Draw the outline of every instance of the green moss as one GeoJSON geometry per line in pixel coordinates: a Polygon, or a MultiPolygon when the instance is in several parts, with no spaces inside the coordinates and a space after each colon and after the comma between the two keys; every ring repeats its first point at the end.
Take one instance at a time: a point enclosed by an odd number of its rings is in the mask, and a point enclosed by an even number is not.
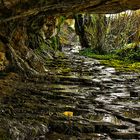
{"type": "Polygon", "coordinates": [[[101,55],[94,53],[95,52],[91,49],[90,48],[86,49],[80,52],[80,54],[86,56],[97,59],[101,60],[105,60],[116,59],[118,58],[118,56],[114,54],[101,55]]]}
{"type": "Polygon", "coordinates": [[[110,60],[101,60],[101,64],[102,64],[113,67],[120,71],[130,71],[139,72],[140,74],[140,62],[133,62],[133,63],[129,61],[125,62],[127,61],[117,60],[112,60],[114,59],[110,60]]]}
{"type": "MultiPolygon", "coordinates": [[[[80,54],[86,56],[100,60],[101,64],[116,68],[116,70],[121,71],[130,71],[139,72],[140,74],[140,62],[134,61],[134,60],[127,57],[124,57],[122,60],[122,57],[121,57],[116,54],[99,55],[98,55],[93,52],[94,51],[90,49],[86,49],[86,50],[80,52],[80,54]]],[[[121,50],[120,52],[125,52],[121,50]]],[[[128,54],[130,55],[129,52],[128,54]]]]}
{"type": "Polygon", "coordinates": [[[139,61],[140,59],[140,49],[139,44],[135,43],[129,43],[131,44],[126,44],[124,47],[124,48],[117,50],[116,53],[119,57],[121,59],[130,60],[139,61]]]}
{"type": "Polygon", "coordinates": [[[64,53],[60,51],[56,51],[55,54],[55,56],[61,58],[65,58],[65,54],[64,53]]]}
{"type": "Polygon", "coordinates": [[[70,68],[62,68],[60,69],[61,73],[65,74],[63,73],[67,73],[71,72],[71,69],[70,68]]]}

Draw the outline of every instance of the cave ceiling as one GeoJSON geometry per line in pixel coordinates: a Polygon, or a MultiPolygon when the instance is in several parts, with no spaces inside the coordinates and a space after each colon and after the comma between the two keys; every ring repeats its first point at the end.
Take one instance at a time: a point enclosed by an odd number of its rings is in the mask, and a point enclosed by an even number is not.
{"type": "Polygon", "coordinates": [[[64,14],[67,15],[71,15],[80,12],[100,13],[116,13],[127,10],[135,10],[140,8],[140,0],[0,0],[0,22],[5,21],[9,21],[11,20],[29,16],[34,15],[40,14],[55,15],[60,15],[64,14]]]}

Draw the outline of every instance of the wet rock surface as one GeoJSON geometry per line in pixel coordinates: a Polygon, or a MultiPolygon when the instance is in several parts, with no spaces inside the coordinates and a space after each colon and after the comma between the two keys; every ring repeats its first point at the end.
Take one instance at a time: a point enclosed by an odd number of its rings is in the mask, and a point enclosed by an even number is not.
{"type": "Polygon", "coordinates": [[[91,140],[102,139],[106,140],[115,139],[140,139],[140,75],[136,73],[120,73],[115,71],[115,69],[103,66],[96,60],[72,54],[66,53],[66,57],[55,60],[51,60],[46,63],[46,66],[49,67],[50,73],[49,75],[41,78],[34,78],[27,80],[13,80],[9,88],[12,89],[12,84],[14,90],[5,90],[0,98],[0,138],[3,140],[7,139],[10,140],[59,140],[91,140]],[[73,116],[69,117],[62,114],[67,111],[73,112],[73,116]]]}

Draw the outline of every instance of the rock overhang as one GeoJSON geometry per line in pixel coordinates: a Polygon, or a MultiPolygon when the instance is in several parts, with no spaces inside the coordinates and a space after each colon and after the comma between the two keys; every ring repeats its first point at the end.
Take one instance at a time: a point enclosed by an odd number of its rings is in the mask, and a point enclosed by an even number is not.
{"type": "Polygon", "coordinates": [[[31,0],[1,0],[0,3],[0,13],[1,21],[15,19],[28,16],[40,14],[41,13],[49,15],[62,15],[60,14],[71,15],[80,12],[102,13],[116,13],[121,12],[127,10],[135,10],[140,8],[140,0],[35,0],[37,1],[31,0]]]}

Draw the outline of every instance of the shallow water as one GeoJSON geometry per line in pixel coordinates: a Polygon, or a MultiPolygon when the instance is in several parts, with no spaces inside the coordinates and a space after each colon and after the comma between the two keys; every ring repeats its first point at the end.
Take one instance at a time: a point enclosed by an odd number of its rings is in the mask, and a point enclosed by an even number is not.
{"type": "Polygon", "coordinates": [[[46,65],[52,73],[51,78],[47,77],[39,80],[29,80],[17,82],[15,90],[10,94],[6,95],[1,99],[0,118],[0,131],[3,131],[8,135],[8,139],[17,140],[33,139],[38,140],[84,140],[103,139],[107,140],[114,139],[140,139],[140,75],[136,73],[122,73],[116,72],[114,68],[102,66],[97,60],[76,55],[70,53],[66,53],[67,57],[65,58],[59,58],[56,60],[50,60],[46,65]],[[73,116],[69,117],[62,114],[66,111],[70,111],[73,112],[73,116]]]}

